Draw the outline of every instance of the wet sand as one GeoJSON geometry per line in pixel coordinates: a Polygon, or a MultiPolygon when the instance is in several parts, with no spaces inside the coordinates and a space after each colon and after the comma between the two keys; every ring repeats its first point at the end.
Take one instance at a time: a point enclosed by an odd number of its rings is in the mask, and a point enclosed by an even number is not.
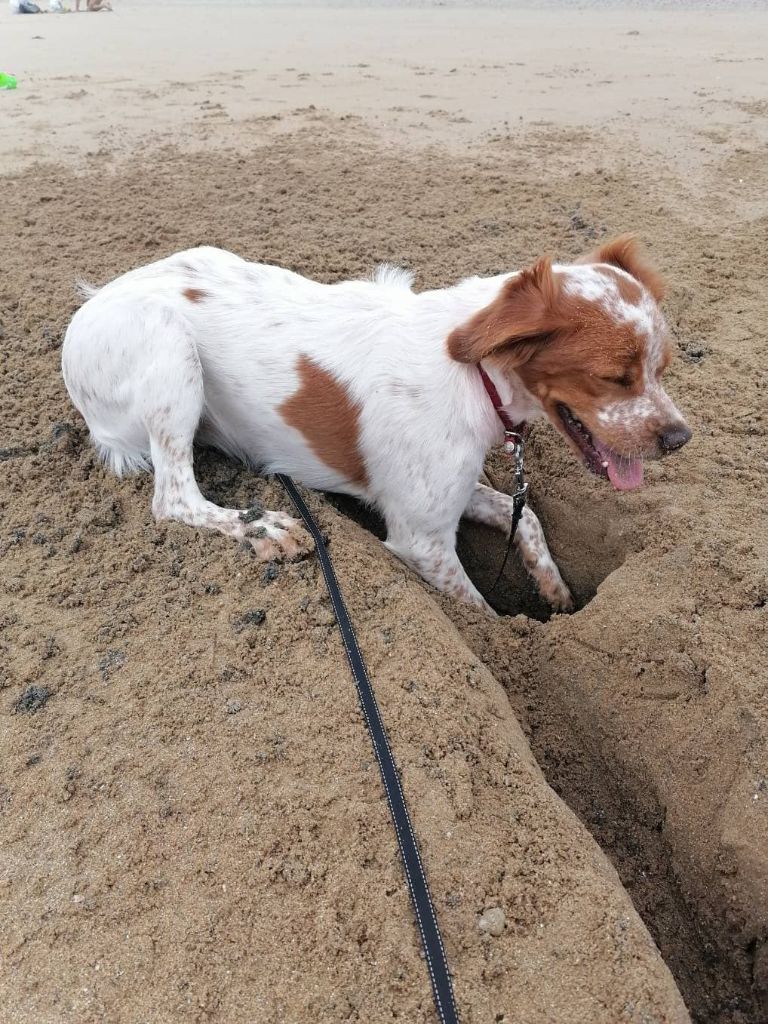
{"type": "Polygon", "coordinates": [[[18,75],[18,92],[0,96],[5,129],[0,165],[4,170],[42,158],[86,160],[96,154],[123,157],[139,146],[169,141],[214,148],[252,143],[271,131],[292,131],[317,109],[344,118],[361,118],[388,141],[467,147],[544,125],[610,131],[613,149],[630,161],[639,146],[688,177],[720,157],[724,134],[732,145],[768,137],[768,120],[759,109],[768,92],[768,65],[762,41],[768,36],[768,12],[584,10],[457,8],[309,8],[215,5],[124,5],[112,15],[17,17],[0,7],[4,68],[18,75]]]}

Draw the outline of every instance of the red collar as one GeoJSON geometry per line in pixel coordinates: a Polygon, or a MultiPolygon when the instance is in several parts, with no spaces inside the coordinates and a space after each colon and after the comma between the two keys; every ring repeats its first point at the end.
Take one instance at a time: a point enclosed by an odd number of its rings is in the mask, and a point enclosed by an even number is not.
{"type": "Polygon", "coordinates": [[[522,434],[526,427],[525,420],[515,425],[507,413],[503,410],[501,400],[497,390],[492,380],[482,366],[478,362],[477,366],[486,391],[503,426],[505,430],[518,434],[522,434]]]}

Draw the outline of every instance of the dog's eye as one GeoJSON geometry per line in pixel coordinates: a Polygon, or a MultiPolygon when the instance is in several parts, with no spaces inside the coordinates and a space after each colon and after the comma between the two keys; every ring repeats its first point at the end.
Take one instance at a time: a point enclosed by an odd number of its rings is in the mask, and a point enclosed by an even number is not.
{"type": "Polygon", "coordinates": [[[631,387],[633,382],[630,374],[625,374],[619,377],[603,378],[609,383],[625,388],[631,387]]]}

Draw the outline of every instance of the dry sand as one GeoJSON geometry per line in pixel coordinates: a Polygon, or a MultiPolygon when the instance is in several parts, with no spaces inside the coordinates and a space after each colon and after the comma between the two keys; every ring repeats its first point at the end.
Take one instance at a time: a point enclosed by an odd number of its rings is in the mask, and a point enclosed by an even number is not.
{"type": "MultiPolygon", "coordinates": [[[[412,266],[422,287],[523,265],[545,251],[575,256],[605,234],[637,229],[670,279],[667,314],[681,353],[669,380],[696,433],[679,458],[650,468],[644,490],[620,496],[583,473],[548,427],[535,430],[529,450],[532,498],[582,610],[549,620],[515,565],[495,595],[510,616],[493,622],[432,592],[380,548],[359,508],[314,495],[381,699],[427,861],[465,1022],[600,1024],[687,1021],[676,981],[694,1020],[707,1024],[761,1024],[768,1015],[768,707],[766,695],[766,312],[766,12],[293,9],[124,3],[114,15],[14,18],[0,8],[0,68],[18,73],[20,89],[0,95],[4,199],[0,233],[0,387],[0,752],[0,1002],[12,1023],[430,1021],[434,1015],[376,770],[314,560],[268,572],[222,538],[150,520],[151,478],[117,481],[98,466],[57,372],[61,334],[75,306],[73,278],[100,280],[179,248],[209,242],[330,280],[366,272],[381,258],[412,266]],[[478,918],[497,905],[507,920],[501,937],[481,933],[478,918]]],[[[280,489],[214,453],[199,452],[200,479],[213,500],[288,507],[280,489]]],[[[479,581],[488,583],[503,554],[501,538],[478,528],[462,531],[461,552],[479,581]]],[[[508,470],[493,456],[488,471],[502,483],[508,470]]]]}

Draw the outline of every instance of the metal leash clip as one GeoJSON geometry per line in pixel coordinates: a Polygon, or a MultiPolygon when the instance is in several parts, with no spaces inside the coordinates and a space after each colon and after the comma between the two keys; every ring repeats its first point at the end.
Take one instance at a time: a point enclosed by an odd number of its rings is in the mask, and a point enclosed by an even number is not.
{"type": "Polygon", "coordinates": [[[515,490],[512,495],[516,503],[521,500],[524,505],[529,486],[524,477],[524,440],[522,434],[505,428],[504,434],[505,438],[504,445],[505,452],[514,462],[515,490]]]}
{"type": "Polygon", "coordinates": [[[494,592],[502,577],[507,564],[517,529],[525,508],[529,485],[524,478],[524,438],[520,432],[504,428],[504,451],[514,462],[514,469],[515,489],[511,495],[513,503],[513,508],[507,547],[503,561],[493,584],[485,595],[487,599],[494,592]]]}

